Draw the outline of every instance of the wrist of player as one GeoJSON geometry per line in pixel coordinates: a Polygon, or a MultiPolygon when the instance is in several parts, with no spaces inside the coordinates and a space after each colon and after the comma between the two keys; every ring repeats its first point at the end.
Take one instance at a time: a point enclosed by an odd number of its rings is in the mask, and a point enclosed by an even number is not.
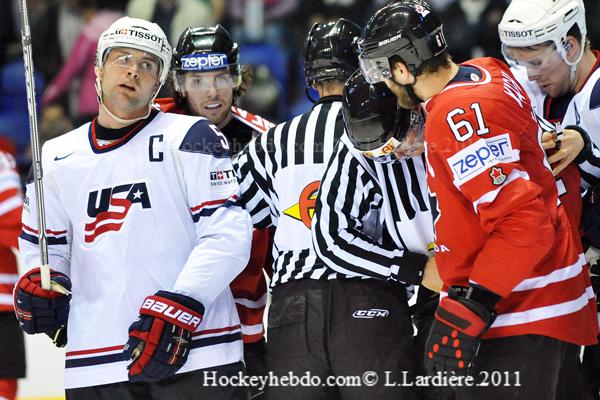
{"type": "Polygon", "coordinates": [[[192,334],[198,327],[202,321],[204,312],[204,305],[192,298],[178,293],[159,291],[155,295],[146,297],[140,309],[140,317],[129,327],[129,338],[124,350],[125,356],[132,361],[128,367],[129,382],[151,382],[170,377],[178,371],[186,362],[192,343],[192,334]]]}
{"type": "Polygon", "coordinates": [[[583,141],[583,147],[573,161],[577,164],[580,164],[584,162],[591,156],[593,152],[592,148],[591,139],[589,135],[586,130],[579,126],[575,125],[564,126],[564,129],[571,129],[577,131],[580,135],[583,141]]]}
{"type": "Polygon", "coordinates": [[[500,296],[479,286],[473,285],[469,287],[449,287],[448,296],[442,299],[435,314],[435,318],[428,337],[425,350],[425,368],[429,374],[447,371],[463,375],[467,374],[468,369],[476,355],[481,337],[488,330],[495,318],[494,307],[500,299],[500,296]]]}

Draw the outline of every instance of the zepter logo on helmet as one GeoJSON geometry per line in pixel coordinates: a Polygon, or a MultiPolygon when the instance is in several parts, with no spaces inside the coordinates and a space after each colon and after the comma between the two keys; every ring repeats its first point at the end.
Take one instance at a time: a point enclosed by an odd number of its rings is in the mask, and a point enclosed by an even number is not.
{"type": "Polygon", "coordinates": [[[560,55],[567,64],[572,66],[577,64],[583,55],[585,39],[587,33],[583,0],[513,0],[505,12],[498,28],[504,54],[506,59],[510,62],[511,58],[506,51],[507,47],[525,47],[538,45],[547,42],[551,42],[560,55]],[[579,28],[582,40],[581,52],[575,60],[568,61],[566,52],[568,51],[567,34],[575,24],[579,28]]]}
{"type": "Polygon", "coordinates": [[[160,84],[164,84],[168,75],[169,69],[171,63],[172,51],[166,36],[160,27],[156,24],[141,19],[128,17],[122,17],[113,23],[107,30],[103,32],[98,42],[96,57],[96,65],[101,66],[106,58],[110,50],[117,47],[126,48],[130,48],[146,52],[155,56],[160,60],[160,84]]]}
{"type": "Polygon", "coordinates": [[[403,0],[393,2],[378,10],[368,22],[365,28],[363,37],[357,40],[356,44],[359,54],[360,67],[368,83],[380,82],[391,77],[391,67],[388,60],[394,56],[400,57],[414,75],[417,75],[422,64],[446,51],[447,45],[442,29],[442,23],[426,2],[418,0],[403,0]]]}
{"type": "Polygon", "coordinates": [[[347,80],[344,90],[343,105],[342,112],[348,136],[355,149],[361,152],[363,156],[378,162],[393,162],[404,158],[419,156],[423,150],[424,119],[421,112],[399,108],[397,104],[397,98],[384,83],[369,84],[361,73],[358,71],[347,80]]]}

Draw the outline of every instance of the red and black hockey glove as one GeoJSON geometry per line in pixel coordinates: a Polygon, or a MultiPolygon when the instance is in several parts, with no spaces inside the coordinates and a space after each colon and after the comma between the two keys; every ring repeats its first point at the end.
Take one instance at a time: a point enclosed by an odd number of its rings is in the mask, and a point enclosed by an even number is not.
{"type": "Polygon", "coordinates": [[[124,349],[124,355],[133,361],[128,367],[129,382],[151,382],[171,377],[185,364],[191,347],[192,334],[200,324],[203,318],[204,306],[194,299],[184,295],[165,291],[159,291],[153,296],[148,296],[140,308],[140,317],[129,328],[129,339],[124,349]]]}
{"type": "Polygon", "coordinates": [[[442,299],[435,314],[435,319],[432,325],[426,344],[424,365],[428,374],[433,375],[439,372],[453,372],[459,375],[466,375],[469,367],[477,352],[481,336],[490,326],[495,319],[495,315],[492,311],[496,303],[500,300],[500,296],[479,287],[451,287],[448,292],[448,296],[442,299]]]}
{"type": "Polygon", "coordinates": [[[57,271],[51,270],[51,282],[63,289],[59,291],[42,289],[41,284],[40,268],[34,268],[22,276],[16,284],[14,292],[14,304],[16,316],[23,330],[29,334],[44,333],[48,335],[58,347],[63,347],[67,344],[66,328],[70,305],[70,299],[71,281],[66,275],[57,271]]]}

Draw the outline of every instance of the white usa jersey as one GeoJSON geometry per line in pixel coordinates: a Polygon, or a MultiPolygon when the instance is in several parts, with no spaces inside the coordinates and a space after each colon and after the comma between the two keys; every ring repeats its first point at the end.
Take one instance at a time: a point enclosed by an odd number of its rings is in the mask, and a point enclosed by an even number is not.
{"type": "MultiPolygon", "coordinates": [[[[593,144],[600,147],[600,68],[597,68],[588,79],[583,87],[572,99],[567,109],[563,122],[563,126],[573,125],[577,125],[583,128],[589,135],[593,144]]],[[[590,157],[585,161],[579,165],[583,176],[588,179],[582,180],[582,187],[586,190],[590,185],[586,182],[594,181],[585,175],[589,174],[597,179],[600,178],[600,151],[597,147],[593,146],[593,157],[590,157]]]]}
{"type": "MultiPolygon", "coordinates": [[[[559,111],[551,111],[549,99],[551,100],[535,81],[529,80],[525,68],[514,67],[510,70],[525,90],[531,101],[533,110],[540,120],[540,124],[547,130],[552,130],[553,126],[547,121],[554,122],[558,119],[562,126],[577,125],[583,128],[589,135],[592,142],[592,154],[584,161],[577,164],[581,177],[580,185],[582,189],[586,189],[597,182],[600,178],[600,122],[600,54],[594,54],[599,58],[581,89],[569,99],[565,96],[568,101],[565,107],[558,106],[559,111]],[[564,115],[560,112],[561,108],[564,115]]],[[[565,190],[559,179],[557,183],[560,195],[565,190]]]]}
{"type": "MultiPolygon", "coordinates": [[[[251,236],[251,221],[248,213],[238,205],[238,185],[233,172],[225,136],[205,119],[153,111],[150,117],[137,123],[128,134],[106,146],[99,147],[93,123],[86,124],[45,144],[42,153],[44,193],[50,266],[68,275],[72,282],[72,298],[68,324],[68,340],[65,368],[65,385],[67,389],[127,381],[127,361],[122,356],[123,345],[127,342],[129,326],[137,317],[144,298],[161,290],[177,292],[194,298],[206,307],[204,319],[193,335],[192,349],[186,363],[179,373],[237,362],[243,359],[240,325],[229,284],[248,262],[251,236]]],[[[34,184],[28,182],[20,245],[25,266],[29,268],[39,265],[38,236],[34,184]]]]}

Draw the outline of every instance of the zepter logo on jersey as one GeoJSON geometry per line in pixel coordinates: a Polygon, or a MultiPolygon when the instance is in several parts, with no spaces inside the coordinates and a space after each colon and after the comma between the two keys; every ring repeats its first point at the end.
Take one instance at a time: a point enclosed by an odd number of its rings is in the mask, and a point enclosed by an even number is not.
{"type": "Polygon", "coordinates": [[[284,214],[303,223],[308,229],[311,229],[311,222],[314,214],[316,199],[320,185],[320,181],[315,181],[308,184],[302,191],[299,197],[299,202],[284,210],[284,214]]]}
{"type": "Polygon", "coordinates": [[[147,186],[145,182],[139,182],[120,185],[90,192],[88,196],[87,214],[92,220],[85,224],[85,243],[93,243],[97,237],[107,232],[120,230],[131,208],[134,204],[139,203],[143,209],[151,208],[147,186]]]}
{"type": "MultiPolygon", "coordinates": [[[[509,134],[503,134],[485,139],[480,139],[447,159],[447,161],[453,173],[455,186],[459,186],[469,181],[490,168],[495,166],[500,163],[508,163],[516,161],[520,159],[518,150],[513,149],[509,134]]],[[[497,179],[502,179],[498,175],[497,179]]],[[[493,175],[492,178],[496,179],[493,175]]]]}

